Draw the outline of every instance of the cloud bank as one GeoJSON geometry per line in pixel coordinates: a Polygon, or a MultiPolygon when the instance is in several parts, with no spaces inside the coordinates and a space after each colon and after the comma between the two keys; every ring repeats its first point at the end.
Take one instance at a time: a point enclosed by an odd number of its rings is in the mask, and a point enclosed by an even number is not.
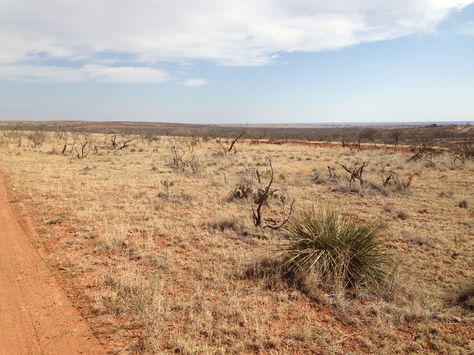
{"type": "Polygon", "coordinates": [[[203,86],[208,84],[208,81],[204,79],[200,78],[192,78],[184,81],[183,84],[185,86],[192,87],[203,86]]]}
{"type": "MultiPolygon", "coordinates": [[[[457,11],[474,2],[470,0],[249,0],[232,1],[212,0],[134,0],[0,0],[0,79],[11,80],[58,82],[92,81],[136,83],[161,83],[173,80],[173,75],[159,68],[165,63],[178,63],[205,60],[221,65],[265,65],[274,62],[280,53],[325,51],[368,42],[392,39],[418,33],[431,33],[452,11],[457,11]]],[[[195,79],[187,79],[191,86],[195,79]]]]}

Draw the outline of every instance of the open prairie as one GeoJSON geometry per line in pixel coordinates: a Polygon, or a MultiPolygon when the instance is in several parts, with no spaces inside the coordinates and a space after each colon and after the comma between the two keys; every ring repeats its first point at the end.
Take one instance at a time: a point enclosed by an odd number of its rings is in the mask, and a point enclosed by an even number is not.
{"type": "Polygon", "coordinates": [[[265,144],[247,139],[166,136],[137,134],[5,130],[0,133],[0,170],[9,176],[10,201],[24,229],[36,231],[27,235],[53,273],[59,285],[107,352],[120,354],[157,353],[474,353],[474,166],[471,144],[459,150],[397,149],[365,149],[364,145],[314,146],[293,143],[265,144]],[[379,223],[378,242],[385,259],[383,280],[376,282],[348,282],[336,287],[311,268],[305,278],[281,271],[279,261],[287,250],[289,231],[303,211],[314,209],[317,213],[332,210],[352,221],[379,223]]]}

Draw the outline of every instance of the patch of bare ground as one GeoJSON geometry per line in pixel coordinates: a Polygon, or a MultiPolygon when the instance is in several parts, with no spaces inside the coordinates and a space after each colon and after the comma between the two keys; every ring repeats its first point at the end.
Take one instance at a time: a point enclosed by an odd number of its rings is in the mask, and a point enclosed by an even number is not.
{"type": "Polygon", "coordinates": [[[2,247],[0,251],[0,310],[0,354],[85,354],[105,354],[105,349],[101,346],[86,322],[78,313],[59,286],[54,273],[47,266],[31,243],[32,230],[21,226],[12,206],[14,202],[8,196],[6,186],[6,178],[0,171],[0,240],[2,247]]]}
{"type": "Polygon", "coordinates": [[[60,273],[63,286],[76,306],[102,340],[116,353],[298,353],[397,352],[468,353],[474,351],[474,318],[471,310],[458,301],[460,292],[474,279],[474,165],[471,159],[458,160],[449,152],[401,152],[294,144],[266,145],[238,140],[234,149],[227,151],[231,141],[198,138],[150,137],[73,133],[66,133],[66,138],[49,132],[36,143],[31,139],[19,140],[5,132],[0,145],[0,169],[9,173],[18,208],[33,219],[38,233],[36,245],[52,267],[60,273]],[[295,212],[313,206],[317,209],[333,208],[362,220],[381,220],[389,226],[381,235],[382,246],[394,256],[395,266],[383,286],[375,289],[355,288],[337,294],[318,287],[302,290],[272,276],[248,277],[248,269],[265,259],[274,260],[283,242],[282,230],[254,226],[252,215],[271,176],[269,156],[274,170],[273,191],[262,206],[262,225],[277,225],[288,217],[290,201],[295,200],[295,212]]]}

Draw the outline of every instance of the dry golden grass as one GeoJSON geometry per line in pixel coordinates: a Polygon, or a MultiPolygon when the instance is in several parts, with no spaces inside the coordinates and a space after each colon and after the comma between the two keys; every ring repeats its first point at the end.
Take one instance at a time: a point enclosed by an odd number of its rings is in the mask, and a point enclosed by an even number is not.
{"type": "MultiPolygon", "coordinates": [[[[95,134],[86,136],[93,148],[83,160],[68,148],[62,156],[62,139],[50,132],[45,143],[34,144],[26,138],[18,144],[18,138],[0,133],[0,168],[11,176],[11,185],[22,211],[32,216],[40,237],[35,242],[49,263],[57,269],[65,287],[103,342],[115,353],[302,353],[395,352],[472,353],[474,349],[474,317],[472,311],[456,302],[458,294],[474,280],[474,166],[472,160],[461,166],[446,154],[434,157],[435,168],[424,161],[407,161],[410,155],[379,150],[350,151],[342,148],[320,148],[297,145],[260,145],[238,142],[236,152],[224,153],[225,141],[165,137],[152,141],[143,141],[138,137],[125,149],[112,149],[109,136],[95,134]],[[253,226],[250,202],[229,197],[241,183],[258,185],[254,172],[258,168],[263,186],[268,179],[267,157],[271,157],[275,173],[274,187],[281,189],[264,209],[264,218],[280,221],[284,216],[280,210],[281,196],[296,200],[295,209],[314,205],[317,209],[334,208],[364,220],[380,219],[390,226],[383,234],[383,244],[396,258],[396,268],[387,285],[377,290],[353,290],[346,294],[330,294],[310,285],[303,292],[270,275],[266,277],[250,277],[248,271],[263,259],[271,259],[281,242],[281,232],[253,226]],[[401,181],[416,173],[410,187],[403,192],[395,185],[382,188],[381,169],[396,171],[401,181]],[[369,162],[364,174],[365,186],[354,183],[349,187],[342,163],[348,167],[362,161],[369,162]],[[182,148],[184,164],[173,164],[172,146],[182,148]],[[328,179],[327,165],[335,168],[340,179],[334,183],[328,179]]],[[[87,138],[80,134],[77,144],[87,138]]]]}

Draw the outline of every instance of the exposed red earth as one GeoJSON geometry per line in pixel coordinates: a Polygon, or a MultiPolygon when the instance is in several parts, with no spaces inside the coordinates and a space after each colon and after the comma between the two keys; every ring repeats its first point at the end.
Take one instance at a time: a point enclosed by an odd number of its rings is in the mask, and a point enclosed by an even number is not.
{"type": "Polygon", "coordinates": [[[22,228],[12,207],[8,195],[6,186],[7,178],[0,172],[0,350],[0,354],[101,354],[105,353],[86,322],[74,307],[59,285],[52,270],[48,267],[32,244],[29,237],[22,228]]]}

